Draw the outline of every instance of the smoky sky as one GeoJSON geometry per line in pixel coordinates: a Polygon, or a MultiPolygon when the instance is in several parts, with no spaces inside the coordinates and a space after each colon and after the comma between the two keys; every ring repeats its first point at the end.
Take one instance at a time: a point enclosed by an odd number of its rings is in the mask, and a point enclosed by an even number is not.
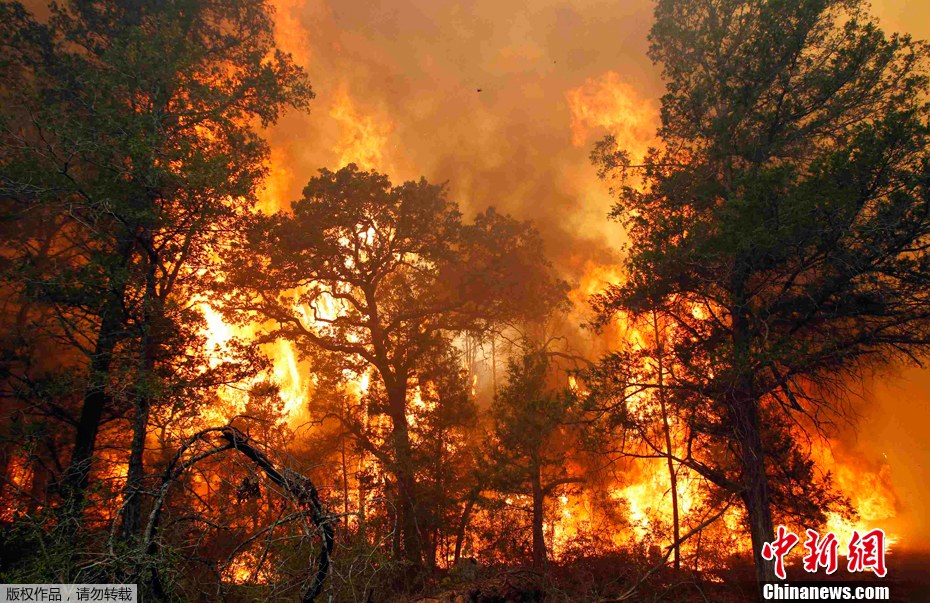
{"type": "Polygon", "coordinates": [[[640,103],[656,105],[662,84],[645,55],[652,8],[648,2],[602,3],[535,2],[523,5],[494,2],[448,3],[410,0],[379,5],[356,1],[325,3],[277,2],[278,21],[286,30],[280,41],[305,63],[317,96],[309,115],[288,115],[270,136],[290,172],[284,195],[291,200],[318,167],[338,168],[347,159],[386,172],[396,181],[423,176],[434,182],[447,182],[451,196],[468,214],[490,206],[536,223],[556,264],[567,273],[588,257],[610,262],[623,237],[620,227],[604,219],[611,203],[588,160],[591,144],[608,130],[592,128],[582,145],[573,144],[572,113],[565,94],[612,70],[637,93],[640,103]],[[368,143],[381,146],[380,157],[364,148],[368,143]],[[293,31],[302,27],[306,37],[298,41],[293,31]],[[353,111],[341,110],[347,102],[353,111]]]}
{"type": "MultiPolygon", "coordinates": [[[[450,194],[468,215],[492,205],[519,218],[533,220],[543,235],[550,258],[568,280],[578,282],[591,267],[618,265],[624,237],[620,226],[605,219],[611,202],[588,160],[592,143],[609,131],[635,150],[648,145],[663,87],[659,69],[646,58],[653,5],[647,1],[536,1],[532,2],[403,0],[391,2],[276,0],[279,42],[306,67],[317,95],[308,115],[289,114],[268,133],[274,150],[272,172],[266,201],[269,207],[286,207],[320,166],[336,170],[349,160],[388,173],[395,182],[422,176],[433,182],[447,182],[450,194]]],[[[847,429],[835,439],[837,457],[891,481],[898,500],[898,517],[884,520],[887,527],[905,534],[905,545],[918,546],[930,536],[930,505],[924,502],[930,476],[930,455],[924,434],[930,422],[930,371],[893,369],[870,380],[857,404],[860,416],[857,429],[847,429]]],[[[930,7],[918,0],[885,0],[872,6],[885,29],[930,38],[930,7]]]]}
{"type": "MultiPolygon", "coordinates": [[[[447,182],[450,194],[468,215],[490,206],[537,224],[553,263],[569,281],[580,282],[587,270],[619,264],[624,236],[620,226],[605,219],[611,202],[588,159],[592,143],[609,132],[635,151],[648,146],[663,88],[659,69],[646,58],[653,3],[645,0],[535,0],[531,2],[407,0],[364,2],[357,0],[274,0],[279,44],[305,66],[317,95],[308,114],[288,113],[266,133],[273,149],[264,207],[285,209],[319,168],[337,169],[349,161],[387,173],[395,182],[422,177],[434,182],[447,182]]],[[[885,464],[899,500],[899,515],[890,525],[906,534],[905,542],[914,547],[930,541],[930,503],[925,502],[930,476],[930,451],[925,434],[930,423],[930,370],[896,368],[871,379],[860,398],[858,429],[848,429],[835,440],[843,455],[875,473],[885,464]]],[[[872,4],[885,29],[930,39],[930,4],[922,0],[886,0],[872,4]]],[[[26,4],[43,15],[40,1],[26,4]]]]}

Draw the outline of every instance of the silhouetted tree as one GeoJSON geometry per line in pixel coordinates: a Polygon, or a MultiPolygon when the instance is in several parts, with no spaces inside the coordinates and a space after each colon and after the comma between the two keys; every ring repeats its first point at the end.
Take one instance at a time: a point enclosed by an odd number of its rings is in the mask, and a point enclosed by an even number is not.
{"type": "Polygon", "coordinates": [[[508,380],[497,396],[491,411],[494,425],[489,456],[494,472],[494,486],[501,492],[528,496],[531,500],[530,514],[531,520],[533,566],[539,568],[546,564],[547,550],[544,533],[546,501],[563,485],[582,482],[582,476],[572,474],[566,467],[572,440],[567,425],[572,417],[573,394],[568,389],[553,387],[553,372],[545,350],[529,349],[522,356],[511,360],[508,367],[508,380]]]}
{"type": "Polygon", "coordinates": [[[206,282],[202,268],[219,248],[239,213],[252,202],[265,170],[268,149],[253,125],[274,123],[284,107],[304,107],[313,95],[300,68],[275,47],[269,6],[261,0],[92,2],[76,1],[51,4],[47,20],[38,22],[18,3],[4,2],[0,7],[4,43],[0,74],[3,111],[0,117],[0,191],[5,219],[30,226],[45,221],[37,230],[25,229],[3,244],[10,293],[19,305],[41,304],[47,333],[79,357],[83,395],[75,418],[74,445],[62,479],[65,522],[78,516],[88,482],[100,425],[109,415],[126,413],[113,408],[114,390],[132,401],[133,431],[126,494],[125,530],[128,535],[139,529],[138,492],[142,477],[142,455],[152,402],[163,394],[165,368],[182,362],[203,321],[191,303],[206,282]]]}
{"type": "Polygon", "coordinates": [[[376,457],[394,478],[404,558],[415,568],[423,567],[423,549],[411,429],[411,386],[420,370],[425,369],[424,361],[457,332],[483,330],[519,316],[541,314],[564,297],[564,286],[553,277],[534,228],[488,209],[468,225],[442,188],[422,180],[393,186],[386,176],[348,166],[335,173],[325,169],[308,183],[303,197],[293,204],[291,212],[257,217],[246,244],[229,256],[227,312],[241,320],[262,320],[269,325],[265,339],[285,338],[296,342],[305,353],[326,356],[338,369],[334,373],[359,375],[373,367],[377,378],[368,397],[367,415],[386,415],[390,422],[389,433],[383,435],[388,447],[379,446],[380,434],[373,434],[364,420],[343,416],[359,444],[376,457]]]}
{"type": "Polygon", "coordinates": [[[424,358],[416,375],[418,402],[411,410],[412,423],[411,433],[416,443],[414,447],[414,461],[419,470],[419,498],[424,511],[422,521],[427,565],[432,569],[441,558],[449,562],[448,555],[466,505],[477,482],[477,465],[480,448],[479,414],[476,402],[470,391],[471,380],[467,370],[463,369],[461,354],[451,345],[444,350],[424,358]]]}
{"type": "Polygon", "coordinates": [[[762,544],[773,539],[771,476],[778,472],[776,448],[793,440],[787,425],[812,426],[837,409],[829,388],[859,374],[863,366],[924,355],[930,342],[930,203],[928,167],[926,47],[905,36],[885,36],[858,0],[814,0],[790,3],[774,0],[660,0],[656,9],[649,56],[662,65],[667,87],[662,103],[661,145],[638,166],[609,139],[599,144],[593,156],[605,175],[636,170],[643,186],[620,185],[614,215],[625,223],[631,240],[627,282],[608,289],[596,302],[604,321],[620,309],[638,315],[658,309],[683,336],[672,351],[677,371],[665,384],[702,401],[691,427],[711,437],[732,460],[712,466],[687,458],[687,465],[721,487],[740,496],[746,508],[759,580],[774,579],[772,564],[761,559],[762,544]]]}

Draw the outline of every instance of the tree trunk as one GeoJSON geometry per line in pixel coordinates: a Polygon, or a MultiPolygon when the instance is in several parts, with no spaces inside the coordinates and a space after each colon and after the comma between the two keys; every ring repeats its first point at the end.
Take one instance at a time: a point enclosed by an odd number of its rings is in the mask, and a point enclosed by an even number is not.
{"type": "Polygon", "coordinates": [[[490,336],[491,338],[491,370],[492,392],[494,398],[496,399],[497,395],[496,361],[496,346],[495,342],[496,338],[494,333],[492,332],[490,336]]]}
{"type": "Polygon", "coordinates": [[[348,529],[349,499],[349,494],[348,475],[345,438],[340,438],[341,460],[343,495],[343,518],[344,528],[348,529]]]}
{"type": "MultiPolygon", "coordinates": [[[[16,464],[13,461],[13,446],[5,445],[0,448],[0,500],[4,500],[8,487],[15,485],[12,479],[10,468],[16,464]]],[[[7,429],[6,423],[3,427],[3,431],[0,435],[0,439],[5,441],[9,439],[12,429],[7,429]]],[[[9,423],[14,424],[18,421],[14,417],[9,423]]],[[[15,488],[9,487],[11,493],[15,492],[15,488]]]]}
{"type": "Polygon", "coordinates": [[[144,468],[144,455],[149,417],[153,396],[155,359],[159,328],[162,314],[156,292],[155,279],[155,264],[150,257],[146,274],[146,288],[145,292],[141,341],[141,354],[139,372],[136,381],[135,410],[131,447],[126,482],[124,490],[124,510],[122,526],[123,537],[128,540],[134,539],[141,527],[141,514],[144,468]]]}
{"type": "Polygon", "coordinates": [[[470,517],[472,510],[477,501],[479,490],[472,490],[473,495],[469,497],[463,509],[457,529],[453,559],[453,567],[460,559],[468,524],[469,526],[470,517]]]}
{"type": "Polygon", "coordinates": [[[364,450],[357,455],[357,467],[356,476],[358,508],[358,524],[359,532],[362,538],[367,542],[366,519],[366,515],[367,511],[366,500],[368,490],[366,481],[368,473],[364,473],[367,466],[365,462],[366,458],[366,454],[364,450]]]}
{"type": "Polygon", "coordinates": [[[424,539],[424,560],[427,573],[430,574],[436,569],[436,561],[439,550],[438,544],[440,531],[435,526],[430,528],[424,539]]]}
{"type": "Polygon", "coordinates": [[[547,556],[544,532],[544,494],[541,481],[540,468],[539,464],[534,461],[531,476],[533,501],[532,518],[533,550],[533,567],[539,569],[545,567],[547,556]]]}
{"type": "Polygon", "coordinates": [[[142,484],[144,471],[144,453],[148,421],[151,402],[149,396],[142,394],[136,396],[133,432],[126,483],[124,489],[124,509],[122,523],[122,535],[126,540],[134,539],[141,527],[142,484]]]}
{"type": "Polygon", "coordinates": [[[775,580],[774,563],[763,559],[762,550],[765,543],[774,540],[773,520],[770,503],[760,422],[758,398],[755,394],[754,377],[752,371],[750,318],[745,296],[745,276],[740,269],[735,269],[731,278],[731,289],[734,302],[730,310],[732,322],[734,385],[730,401],[734,432],[740,448],[742,469],[742,497],[747,511],[758,583],[775,580]]]}
{"type": "MultiPolygon", "coordinates": [[[[126,288],[125,280],[121,277],[112,283],[102,314],[94,351],[90,361],[88,386],[85,392],[75,437],[71,460],[62,477],[63,517],[64,521],[79,519],[83,505],[85,492],[88,485],[93,455],[100,424],[108,398],[106,388],[114,351],[120,337],[123,321],[123,300],[126,288]]],[[[131,256],[133,243],[128,233],[120,245],[120,270],[125,269],[131,256]]]]}
{"type": "Polygon", "coordinates": [[[391,542],[391,554],[394,559],[401,559],[403,550],[402,543],[402,529],[400,523],[400,517],[398,512],[399,504],[399,496],[390,478],[386,474],[384,477],[384,484],[385,496],[387,501],[386,510],[387,525],[391,527],[392,531],[391,542]]]}
{"type": "Polygon", "coordinates": [[[676,570],[680,569],[681,562],[680,551],[680,526],[676,472],[673,459],[674,455],[667,407],[666,392],[664,385],[664,352],[663,337],[659,327],[659,321],[657,313],[653,311],[653,324],[656,348],[658,392],[661,409],[665,442],[667,467],[669,475],[671,500],[672,500],[674,560],[673,565],[676,570]]]}
{"type": "Polygon", "coordinates": [[[85,490],[88,486],[92,459],[100,423],[108,397],[105,391],[107,376],[111,363],[116,340],[115,329],[111,330],[108,321],[101,328],[91,365],[91,382],[85,393],[76,433],[72,457],[63,479],[63,493],[65,500],[64,508],[67,516],[71,518],[78,517],[83,506],[85,490]]]}
{"type": "Polygon", "coordinates": [[[417,516],[415,470],[413,463],[411,446],[406,414],[406,387],[394,387],[389,392],[390,416],[392,420],[392,445],[394,453],[394,466],[393,471],[396,483],[399,521],[403,551],[403,557],[416,572],[423,568],[423,552],[417,516]]]}
{"type": "Polygon", "coordinates": [[[744,486],[743,499],[747,510],[757,578],[759,582],[776,580],[773,561],[767,561],[761,556],[764,543],[774,540],[773,522],[764,463],[764,454],[761,437],[757,403],[750,399],[738,404],[736,408],[736,426],[742,452],[743,486],[744,486]]]}

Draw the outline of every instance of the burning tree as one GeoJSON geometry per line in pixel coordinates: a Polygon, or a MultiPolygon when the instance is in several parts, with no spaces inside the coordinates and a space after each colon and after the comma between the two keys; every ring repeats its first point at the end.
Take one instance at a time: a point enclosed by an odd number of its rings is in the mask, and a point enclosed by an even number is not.
{"type": "Polygon", "coordinates": [[[783,2],[732,0],[659,1],[651,37],[650,58],[663,65],[668,90],[662,100],[661,149],[653,149],[642,164],[634,165],[609,137],[598,145],[593,156],[605,176],[637,171],[644,186],[620,185],[613,216],[624,221],[631,239],[627,282],[609,288],[595,302],[604,321],[620,310],[636,316],[657,312],[681,334],[667,352],[675,367],[661,386],[690,401],[689,427],[717,444],[718,457],[683,456],[675,459],[741,499],[746,509],[759,580],[774,579],[772,566],[761,558],[762,544],[773,539],[773,488],[798,429],[815,429],[844,408],[838,395],[844,383],[868,366],[926,354],[930,340],[930,213],[926,47],[904,36],[885,36],[857,0],[783,2]]]}
{"type": "Polygon", "coordinates": [[[547,499],[554,495],[562,485],[582,483],[583,477],[569,474],[565,466],[572,440],[566,428],[572,416],[573,395],[566,389],[552,388],[549,357],[545,350],[525,350],[522,356],[511,360],[508,367],[508,381],[496,398],[492,411],[494,429],[489,457],[495,473],[494,486],[497,491],[510,495],[529,496],[532,538],[532,556],[534,568],[542,568],[548,559],[544,531],[544,519],[547,499]]]}
{"type": "MultiPolygon", "coordinates": [[[[37,23],[18,3],[3,4],[4,37],[17,48],[3,64],[3,192],[6,216],[14,220],[41,215],[46,240],[17,236],[5,247],[12,264],[22,271],[13,273],[14,282],[28,282],[20,302],[28,317],[29,303],[44,306],[52,336],[86,357],[80,368],[86,375],[71,460],[62,479],[71,514],[81,507],[100,425],[110,411],[116,373],[134,372],[125,387],[132,391],[135,429],[128,495],[140,487],[142,449],[153,399],[158,397],[157,365],[180,363],[200,325],[188,305],[202,280],[193,267],[208,263],[211,247],[255,194],[268,150],[249,122],[273,123],[283,107],[304,107],[312,95],[300,69],[274,47],[272,24],[265,3],[258,1],[224,2],[67,3],[53,6],[47,23],[37,23]],[[186,342],[167,341],[187,329],[186,342]],[[133,361],[120,361],[120,352],[128,349],[133,361]]],[[[137,527],[138,513],[133,502],[126,518],[131,531],[137,527]]]]}
{"type": "Polygon", "coordinates": [[[424,560],[430,570],[434,569],[438,561],[454,564],[461,554],[461,545],[468,520],[468,505],[480,483],[480,470],[479,409],[470,387],[471,378],[463,365],[461,354],[451,344],[424,358],[419,365],[415,381],[420,401],[411,411],[412,418],[411,433],[415,444],[413,453],[419,474],[420,502],[423,508],[421,533],[426,548],[424,560]]]}
{"type": "MultiPolygon", "coordinates": [[[[634,459],[641,462],[660,461],[664,468],[656,477],[668,494],[669,523],[667,535],[661,521],[650,521],[649,529],[668,543],[662,563],[672,556],[675,569],[681,568],[683,561],[691,561],[696,569],[701,565],[701,543],[706,540],[704,530],[720,519],[729,524],[737,518],[733,510],[739,492],[720,486],[721,480],[730,479],[737,466],[726,438],[720,438],[720,427],[704,397],[679,386],[676,376],[691,369],[680,365],[674,350],[690,343],[690,333],[672,327],[655,300],[648,313],[635,315],[624,313],[622,319],[630,331],[627,345],[601,358],[596,365],[583,372],[585,378],[584,409],[588,418],[591,444],[609,459],[634,459]]],[[[809,451],[793,438],[792,427],[767,414],[762,423],[771,470],[769,486],[775,518],[784,524],[823,525],[829,512],[848,519],[855,515],[848,502],[835,488],[831,473],[819,474],[809,451]]],[[[727,549],[740,544],[741,538],[731,536],[711,548],[727,549]]],[[[704,559],[713,563],[713,549],[704,559]]]]}
{"type": "Polygon", "coordinates": [[[285,338],[298,344],[305,355],[316,358],[319,366],[330,364],[342,379],[356,378],[373,369],[377,379],[364,416],[386,416],[389,422],[386,434],[357,414],[344,413],[339,417],[361,448],[372,454],[393,478],[402,556],[416,570],[423,566],[423,517],[411,425],[414,381],[456,333],[485,330],[521,316],[543,315],[565,295],[543,254],[540,239],[533,228],[490,210],[477,216],[472,224],[465,223],[456,205],[447,199],[444,189],[422,180],[393,186],[385,175],[360,171],[352,164],[336,172],[324,170],[307,184],[303,197],[292,204],[291,212],[257,216],[244,243],[229,256],[225,309],[229,316],[241,321],[261,320],[268,325],[263,340],[285,338]]]}
{"type": "Polygon", "coordinates": [[[274,123],[286,107],[304,108],[313,95],[301,69],[275,47],[269,5],[257,0],[223,2],[68,2],[51,4],[48,18],[40,22],[15,1],[0,5],[4,43],[0,87],[3,103],[0,131],[5,301],[15,310],[8,324],[18,344],[3,379],[28,421],[50,419],[66,425],[71,447],[51,427],[49,462],[63,498],[57,524],[71,531],[79,524],[93,470],[100,470],[100,429],[130,419],[132,429],[119,431],[105,443],[115,448],[115,468],[126,464],[122,535],[135,540],[141,528],[145,444],[154,410],[174,407],[188,413],[222,382],[236,381],[262,367],[253,354],[234,362],[211,363],[204,348],[204,320],[195,302],[204,290],[206,268],[241,214],[253,201],[267,166],[268,147],[254,127],[274,123]]]}

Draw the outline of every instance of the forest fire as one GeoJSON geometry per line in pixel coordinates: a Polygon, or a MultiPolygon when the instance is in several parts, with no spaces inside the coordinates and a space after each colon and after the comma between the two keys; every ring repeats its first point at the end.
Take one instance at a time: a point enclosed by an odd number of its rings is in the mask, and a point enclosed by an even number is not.
{"type": "Polygon", "coordinates": [[[623,147],[629,149],[639,161],[645,157],[648,145],[656,143],[653,138],[658,119],[658,112],[649,100],[641,97],[633,86],[623,80],[619,74],[609,70],[596,79],[590,78],[581,86],[566,93],[571,115],[572,144],[579,147],[590,145],[591,137],[606,130],[620,140],[623,147]]]}
{"type": "Polygon", "coordinates": [[[901,573],[926,547],[924,414],[889,391],[927,400],[904,376],[930,359],[929,49],[907,36],[894,36],[897,0],[782,3],[765,0],[661,0],[610,7],[571,1],[530,11],[489,2],[378,7],[314,0],[67,2],[57,4],[1,2],[0,141],[0,321],[0,599],[19,584],[133,584],[141,600],[459,603],[466,601],[753,601],[770,585],[819,581],[889,586],[900,601],[919,600],[930,579],[901,573]]]}
{"type": "MultiPolygon", "coordinates": [[[[899,504],[891,480],[891,466],[884,462],[874,469],[859,459],[847,459],[838,462],[833,447],[824,447],[817,453],[819,466],[830,467],[834,474],[839,488],[850,500],[851,505],[858,517],[853,521],[834,511],[828,517],[827,528],[835,533],[841,542],[848,542],[854,530],[864,532],[873,526],[885,526],[897,516],[899,504]]],[[[901,537],[895,530],[886,528],[886,545],[889,553],[901,537]]]]}

